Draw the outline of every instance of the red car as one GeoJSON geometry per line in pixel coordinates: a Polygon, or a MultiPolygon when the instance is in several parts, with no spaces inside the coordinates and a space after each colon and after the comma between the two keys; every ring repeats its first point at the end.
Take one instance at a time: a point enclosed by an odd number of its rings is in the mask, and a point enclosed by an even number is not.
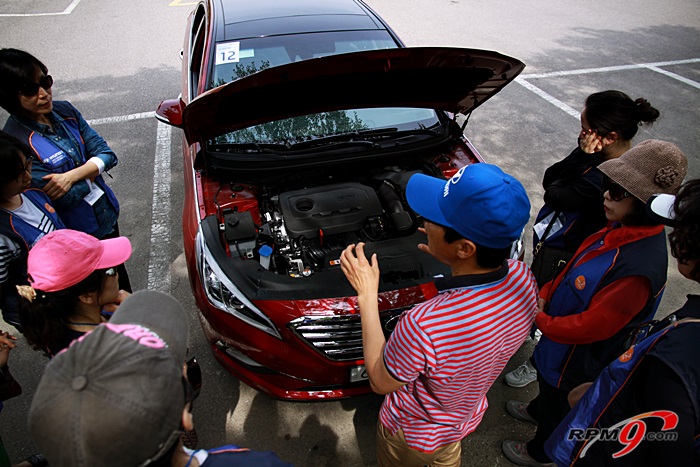
{"type": "MultiPolygon", "coordinates": [[[[468,114],[516,77],[525,67],[520,61],[491,51],[450,48],[405,48],[385,23],[360,0],[315,1],[202,2],[190,16],[183,54],[183,97],[160,103],[157,118],[184,130],[185,194],[183,221],[183,237],[191,284],[199,309],[203,329],[219,362],[240,380],[277,398],[305,400],[346,397],[370,391],[363,365],[361,331],[355,294],[339,267],[339,253],[349,244],[365,241],[368,254],[377,253],[381,270],[380,314],[388,336],[402,311],[434,295],[433,277],[449,272],[445,266],[415,247],[426,239],[418,230],[421,221],[406,204],[404,190],[409,177],[418,172],[448,178],[463,166],[483,160],[465,136],[456,116],[468,114]]],[[[515,242],[513,256],[521,255],[522,242],[515,242]]]]}

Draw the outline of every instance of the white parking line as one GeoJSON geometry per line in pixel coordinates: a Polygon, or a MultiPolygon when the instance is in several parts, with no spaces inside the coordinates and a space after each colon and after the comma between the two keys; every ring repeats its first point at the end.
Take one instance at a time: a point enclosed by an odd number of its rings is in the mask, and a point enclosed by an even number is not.
{"type": "Polygon", "coordinates": [[[653,71],[660,73],[664,75],[675,79],[698,89],[700,89],[700,83],[697,82],[684,77],[672,72],[650,65],[650,66],[645,67],[653,71]]]}
{"type": "Polygon", "coordinates": [[[122,122],[127,121],[146,118],[151,118],[155,117],[155,112],[142,112],[144,113],[139,113],[119,116],[102,118],[97,119],[87,120],[87,123],[92,126],[101,124],[122,122]]]}
{"type": "Polygon", "coordinates": [[[577,119],[581,118],[580,117],[580,113],[563,102],[522,78],[518,76],[515,81],[527,89],[531,91],[550,103],[577,119]]]}
{"type": "Polygon", "coordinates": [[[700,58],[682,60],[650,63],[644,64],[626,65],[594,68],[562,71],[536,74],[527,74],[518,76],[515,80],[516,82],[558,108],[577,119],[580,119],[580,113],[528,81],[534,79],[577,75],[629,70],[646,69],[659,73],[672,78],[696,88],[700,90],[700,83],[689,79],[675,73],[664,70],[659,67],[696,63],[700,63],[700,58]]]}
{"type": "Polygon", "coordinates": [[[585,74],[600,73],[625,70],[630,70],[654,67],[659,67],[679,65],[685,64],[700,63],[700,58],[696,58],[692,59],[673,61],[658,62],[642,64],[625,65],[605,67],[582,69],[570,70],[536,74],[523,74],[518,77],[526,80],[538,78],[544,78],[564,76],[585,74]]]}
{"type": "MultiPolygon", "coordinates": [[[[152,216],[147,284],[148,289],[170,292],[171,281],[170,266],[170,254],[169,250],[171,237],[170,232],[170,193],[171,179],[170,170],[172,131],[168,125],[158,122],[154,166],[152,201],[152,216]]],[[[88,120],[89,126],[110,123],[115,123],[154,117],[156,112],[145,112],[133,114],[88,120]]]]}
{"type": "Polygon", "coordinates": [[[0,17],[28,17],[49,16],[66,15],[71,14],[75,7],[79,4],[81,0],[73,0],[69,6],[62,12],[52,13],[41,13],[19,14],[0,14],[0,17]]]}
{"type": "Polygon", "coordinates": [[[152,209],[151,241],[149,260],[147,285],[149,290],[158,290],[170,293],[171,284],[170,263],[170,193],[171,178],[170,171],[171,147],[171,127],[158,121],[154,169],[152,209]]]}

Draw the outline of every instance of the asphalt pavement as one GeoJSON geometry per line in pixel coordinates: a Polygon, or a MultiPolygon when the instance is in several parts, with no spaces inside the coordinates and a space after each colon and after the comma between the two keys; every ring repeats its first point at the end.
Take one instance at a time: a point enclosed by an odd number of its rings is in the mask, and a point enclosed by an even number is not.
{"type": "MultiPolygon", "coordinates": [[[[180,229],[183,184],[181,131],[157,124],[152,113],[161,100],[178,97],[181,77],[179,53],[184,39],[186,16],[195,4],[187,1],[7,0],[0,4],[0,46],[25,49],[45,62],[55,79],[54,98],[70,100],[114,149],[120,160],[109,181],[123,205],[119,228],[134,244],[134,253],[127,265],[134,289],[155,288],[173,293],[191,313],[190,347],[203,365],[204,387],[193,411],[201,448],[231,443],[276,452],[284,459],[299,466],[375,466],[374,428],[382,397],[370,395],[332,402],[296,403],[273,400],[238,381],[215,362],[202,335],[185,268],[180,229]]],[[[589,93],[618,88],[633,97],[645,97],[662,112],[659,122],[639,133],[634,142],[656,137],[677,143],[689,157],[689,178],[700,178],[700,4],[695,0],[668,0],[662,8],[653,0],[566,2],[552,0],[511,2],[506,0],[367,0],[409,46],[454,46],[494,50],[520,59],[528,66],[520,77],[473,113],[465,132],[488,162],[497,163],[524,183],[533,205],[533,218],[542,203],[541,179],[545,168],[568,154],[576,143],[579,125],[577,115],[589,93]]],[[[531,425],[509,419],[503,407],[509,398],[531,399],[536,393],[535,384],[522,389],[509,388],[499,378],[488,395],[490,406],[480,427],[463,441],[463,466],[512,465],[499,453],[502,438],[528,439],[535,431],[531,425]]],[[[24,388],[24,395],[7,402],[0,418],[0,434],[15,463],[37,451],[26,430],[26,416],[33,393],[47,359],[21,342],[11,355],[11,369],[24,388]]],[[[699,293],[700,287],[680,278],[671,260],[668,286],[658,315],[664,315],[678,308],[687,293],[699,293]]],[[[527,341],[505,370],[512,370],[528,357],[534,344],[527,341]]],[[[1,321],[0,329],[12,329],[1,321]]],[[[7,116],[0,111],[0,124],[7,116]]]]}

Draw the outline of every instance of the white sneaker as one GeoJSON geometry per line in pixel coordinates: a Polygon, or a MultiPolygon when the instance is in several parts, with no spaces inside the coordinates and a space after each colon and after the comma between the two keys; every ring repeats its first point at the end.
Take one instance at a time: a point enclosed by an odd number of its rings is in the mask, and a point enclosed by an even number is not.
{"type": "Polygon", "coordinates": [[[507,385],[518,388],[523,387],[537,380],[537,371],[530,363],[528,359],[524,363],[514,370],[506,374],[504,379],[507,385]]]}

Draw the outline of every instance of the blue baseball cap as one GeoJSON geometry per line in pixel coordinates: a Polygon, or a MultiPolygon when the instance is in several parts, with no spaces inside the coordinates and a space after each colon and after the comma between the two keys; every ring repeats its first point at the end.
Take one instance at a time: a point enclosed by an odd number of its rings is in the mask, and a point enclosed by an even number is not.
{"type": "Polygon", "coordinates": [[[414,174],[409,180],[406,191],[407,200],[411,208],[419,215],[434,223],[452,228],[466,238],[480,245],[492,248],[504,248],[510,246],[520,235],[530,216],[530,203],[524,188],[518,180],[504,172],[495,165],[483,163],[475,163],[462,168],[448,181],[421,174],[414,174]]]}

